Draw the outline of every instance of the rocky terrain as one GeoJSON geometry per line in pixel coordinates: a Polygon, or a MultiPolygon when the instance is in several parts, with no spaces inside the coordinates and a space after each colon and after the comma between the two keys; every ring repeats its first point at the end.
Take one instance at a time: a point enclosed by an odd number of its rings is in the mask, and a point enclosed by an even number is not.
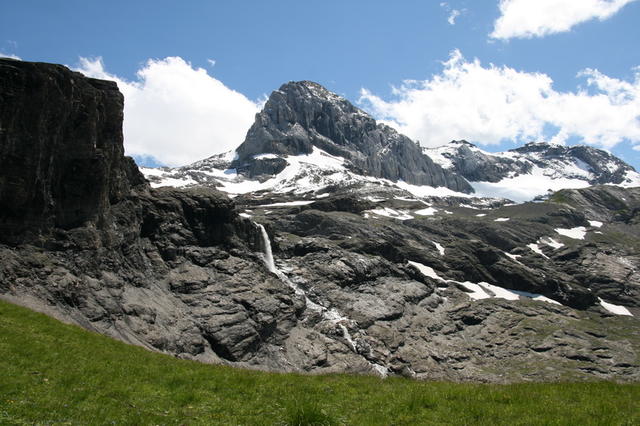
{"type": "Polygon", "coordinates": [[[603,185],[553,192],[546,201],[517,204],[471,195],[473,178],[451,168],[440,166],[410,140],[381,125],[345,101],[311,82],[288,83],[273,94],[235,155],[213,157],[181,170],[146,170],[152,188],[122,151],[122,98],[114,83],[88,79],[61,66],[0,59],[0,293],[2,297],[122,340],[184,358],[280,371],[349,372],[434,379],[504,382],[527,380],[640,379],[640,275],[640,188],[603,185]],[[173,183],[182,188],[158,187],[173,183]]]}

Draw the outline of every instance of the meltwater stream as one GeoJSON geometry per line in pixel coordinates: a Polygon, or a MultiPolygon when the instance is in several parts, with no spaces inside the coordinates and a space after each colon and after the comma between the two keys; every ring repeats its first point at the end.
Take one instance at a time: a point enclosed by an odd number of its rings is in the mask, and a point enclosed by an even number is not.
{"type": "MultiPolygon", "coordinates": [[[[269,271],[277,275],[279,279],[288,285],[298,295],[304,297],[306,305],[310,309],[321,313],[322,317],[326,320],[337,326],[341,329],[343,336],[350,346],[353,351],[357,354],[357,347],[350,333],[344,323],[349,323],[354,321],[342,315],[335,309],[329,309],[309,299],[305,291],[286,276],[284,272],[280,271],[275,265],[270,240],[267,232],[263,225],[254,222],[260,230],[262,239],[263,253],[264,262],[269,271]]],[[[367,360],[374,370],[382,377],[386,377],[389,370],[385,367],[367,360]]]]}

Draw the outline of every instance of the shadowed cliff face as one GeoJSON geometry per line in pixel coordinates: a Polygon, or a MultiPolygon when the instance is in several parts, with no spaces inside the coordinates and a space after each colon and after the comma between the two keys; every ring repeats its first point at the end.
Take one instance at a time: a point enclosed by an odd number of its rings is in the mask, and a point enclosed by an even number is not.
{"type": "Polygon", "coordinates": [[[54,227],[69,229],[89,222],[101,222],[109,206],[127,196],[132,185],[141,184],[144,180],[131,160],[123,156],[123,97],[115,83],[87,78],[60,65],[31,63],[0,58],[0,167],[2,174],[0,181],[0,240],[7,242],[21,242],[29,235],[48,232],[54,227]]]}
{"type": "Polygon", "coordinates": [[[360,174],[393,180],[402,180],[411,184],[447,187],[455,191],[470,193],[474,191],[464,178],[442,168],[425,155],[417,144],[389,127],[378,123],[370,116],[347,101],[312,81],[289,82],[272,93],[262,112],[256,116],[256,121],[250,129],[244,142],[237,150],[238,158],[233,165],[251,176],[276,173],[284,168],[286,163],[282,161],[276,162],[270,159],[254,159],[255,155],[270,153],[280,155],[298,155],[311,153],[314,147],[348,160],[353,170],[360,174]]]}

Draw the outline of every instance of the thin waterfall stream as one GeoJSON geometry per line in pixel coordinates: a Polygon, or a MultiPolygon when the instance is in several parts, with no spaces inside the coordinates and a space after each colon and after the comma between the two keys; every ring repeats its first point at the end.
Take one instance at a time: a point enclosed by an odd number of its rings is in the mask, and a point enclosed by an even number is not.
{"type": "MultiPolygon", "coordinates": [[[[321,313],[322,317],[326,320],[339,327],[343,334],[344,338],[355,353],[358,353],[356,344],[345,324],[356,324],[354,321],[342,315],[334,308],[329,309],[313,301],[307,296],[306,292],[295,283],[282,271],[276,267],[272,251],[271,243],[267,232],[263,225],[254,222],[261,232],[263,251],[263,257],[265,265],[269,271],[273,273],[283,282],[293,289],[296,294],[304,297],[307,308],[321,313]]],[[[382,377],[386,377],[389,370],[385,367],[367,360],[374,370],[382,377]]]]}
{"type": "Polygon", "coordinates": [[[261,232],[262,239],[264,250],[264,258],[265,264],[270,272],[277,273],[277,269],[275,266],[270,240],[268,234],[266,230],[262,224],[256,224],[261,232]]]}

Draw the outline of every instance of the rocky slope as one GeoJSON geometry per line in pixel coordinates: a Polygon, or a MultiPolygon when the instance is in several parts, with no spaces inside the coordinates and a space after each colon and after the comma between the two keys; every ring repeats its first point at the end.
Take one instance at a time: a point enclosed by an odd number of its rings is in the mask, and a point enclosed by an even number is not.
{"type": "MultiPolygon", "coordinates": [[[[27,108],[30,122],[50,125],[49,111],[71,111],[54,121],[61,129],[118,129],[114,132],[81,132],[64,139],[72,152],[77,145],[85,159],[100,158],[112,167],[76,169],[73,181],[45,180],[39,168],[1,168],[0,191],[3,201],[23,194],[22,210],[30,212],[29,221],[19,222],[19,215],[2,213],[2,222],[13,231],[0,245],[0,294],[5,298],[126,341],[185,358],[284,371],[343,372],[404,375],[426,379],[493,381],[595,379],[639,380],[640,372],[639,224],[640,190],[606,186],[556,192],[547,202],[512,205],[462,198],[419,197],[389,183],[364,180],[302,193],[294,191],[249,191],[232,199],[214,189],[196,185],[185,189],[148,187],[130,161],[122,156],[121,114],[107,114],[113,99],[122,102],[112,84],[86,79],[59,66],[0,60],[1,109],[0,164],[10,164],[15,146],[35,140],[46,146],[49,133],[23,122],[27,108]],[[64,201],[70,193],[83,202],[78,221],[68,222],[64,201]],[[95,197],[84,179],[103,183],[95,197]],[[24,92],[47,87],[47,96],[24,92]],[[74,97],[65,95],[68,86],[74,86],[74,97]],[[75,118],[74,109],[88,113],[75,118]]],[[[353,168],[352,160],[313,145],[311,155],[285,155],[286,161],[298,162],[298,173],[307,169],[299,156],[333,167],[353,168]]],[[[70,153],[56,154],[39,148],[22,151],[24,165],[48,163],[47,171],[63,170],[70,153]]],[[[217,172],[203,167],[199,173],[215,177],[217,172]]]]}

